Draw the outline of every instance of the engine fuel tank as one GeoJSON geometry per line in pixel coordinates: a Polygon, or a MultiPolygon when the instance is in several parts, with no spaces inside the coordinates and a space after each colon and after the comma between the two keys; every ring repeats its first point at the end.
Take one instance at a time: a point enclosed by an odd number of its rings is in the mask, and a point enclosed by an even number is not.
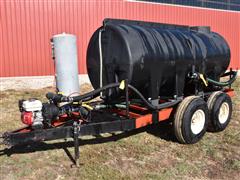
{"type": "Polygon", "coordinates": [[[224,38],[217,33],[211,31],[209,27],[205,27],[201,26],[195,27],[157,23],[112,19],[105,19],[102,27],[96,30],[90,40],[87,52],[87,69],[90,80],[94,88],[98,88],[100,84],[100,64],[99,41],[99,32],[102,32],[101,36],[102,64],[102,77],[103,85],[120,81],[124,79],[128,79],[129,84],[135,86],[146,98],[155,96],[170,95],[176,95],[181,96],[184,92],[185,85],[188,83],[188,78],[189,73],[196,72],[201,73],[212,79],[218,80],[222,74],[226,71],[230,62],[230,49],[228,44],[224,38]]]}

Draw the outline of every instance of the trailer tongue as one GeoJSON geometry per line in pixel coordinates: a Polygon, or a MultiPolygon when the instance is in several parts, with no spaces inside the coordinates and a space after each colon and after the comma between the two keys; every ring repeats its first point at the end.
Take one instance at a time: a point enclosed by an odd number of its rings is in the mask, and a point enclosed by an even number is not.
{"type": "Polygon", "coordinates": [[[36,142],[67,138],[73,138],[75,149],[75,161],[78,165],[79,153],[79,137],[86,135],[98,135],[102,133],[111,133],[121,131],[128,131],[167,120],[172,123],[175,135],[180,143],[191,144],[198,142],[208,130],[216,132],[224,130],[230,121],[232,112],[232,106],[231,97],[235,94],[231,86],[238,74],[231,70],[224,74],[230,61],[230,50],[224,39],[207,28],[170,25],[122,20],[104,20],[105,25],[95,32],[89,44],[87,62],[90,79],[95,89],[85,94],[79,95],[77,64],[76,39],[73,35],[64,34],[54,36],[52,41],[56,71],[57,93],[46,93],[48,102],[42,102],[36,99],[20,100],[19,107],[22,122],[28,126],[14,131],[6,132],[2,135],[3,143],[10,146],[22,145],[36,142]],[[219,82],[219,78],[229,76],[229,80],[225,82],[219,82]],[[175,59],[170,58],[170,51],[174,54],[175,59]],[[212,52],[203,53],[204,49],[212,52]],[[182,60],[182,67],[177,67],[182,60]],[[98,100],[94,98],[101,96],[98,100]],[[138,46],[142,46],[139,51],[138,46]]]}

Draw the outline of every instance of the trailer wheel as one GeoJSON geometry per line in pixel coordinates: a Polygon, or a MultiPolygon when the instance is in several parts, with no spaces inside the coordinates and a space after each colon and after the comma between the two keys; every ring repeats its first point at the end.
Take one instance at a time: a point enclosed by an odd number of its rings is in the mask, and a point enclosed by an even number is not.
{"type": "Polygon", "coordinates": [[[174,132],[176,137],[180,143],[187,144],[192,144],[197,142],[202,138],[206,131],[208,123],[208,108],[206,103],[202,98],[195,96],[190,96],[186,98],[179,104],[179,105],[176,111],[175,117],[173,125],[174,125],[174,132]]]}
{"type": "Polygon", "coordinates": [[[231,99],[228,94],[219,91],[212,93],[207,102],[208,107],[210,115],[210,119],[208,127],[208,131],[214,132],[218,132],[222,131],[226,128],[229,123],[231,119],[232,111],[232,103],[231,99]]]}

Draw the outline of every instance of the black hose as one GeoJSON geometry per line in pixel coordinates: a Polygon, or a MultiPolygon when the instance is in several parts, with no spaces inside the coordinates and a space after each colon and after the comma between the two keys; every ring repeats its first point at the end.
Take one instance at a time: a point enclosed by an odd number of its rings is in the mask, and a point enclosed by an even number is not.
{"type": "Polygon", "coordinates": [[[111,83],[113,84],[109,84],[103,87],[92,91],[83,95],[71,97],[73,101],[88,101],[95,98],[96,97],[100,94],[100,92],[104,91],[111,88],[119,87],[120,83],[111,83]]]}
{"type": "MultiPolygon", "coordinates": [[[[237,71],[230,73],[229,71],[228,75],[232,75],[230,74],[234,75],[230,78],[231,79],[225,82],[220,82],[213,80],[209,78],[207,78],[207,80],[210,84],[214,84],[213,85],[222,87],[231,85],[236,79],[237,77],[237,71]]],[[[227,73],[223,75],[224,77],[227,73]]]]}
{"type": "Polygon", "coordinates": [[[63,96],[62,94],[56,94],[49,92],[46,94],[47,99],[48,99],[54,102],[55,103],[65,102],[69,102],[84,101],[82,102],[88,101],[95,98],[95,97],[99,96],[100,92],[104,91],[110,88],[119,87],[120,83],[113,83],[108,85],[107,85],[103,87],[92,91],[83,95],[76,96],[72,97],[63,96]]]}
{"type": "Polygon", "coordinates": [[[142,100],[146,106],[153,110],[158,110],[169,107],[173,106],[180,102],[182,100],[176,100],[172,102],[168,102],[161,104],[157,106],[154,106],[146,100],[142,94],[134,87],[132,85],[128,85],[129,89],[133,90],[142,100]]]}
{"type": "MultiPolygon", "coordinates": [[[[79,96],[72,97],[72,101],[87,101],[92,99],[100,94],[100,92],[104,91],[111,88],[119,87],[120,83],[114,83],[107,85],[101,88],[95,90],[83,95],[79,96]]],[[[153,110],[157,110],[173,106],[180,102],[180,100],[176,100],[172,102],[168,102],[161,104],[157,106],[155,106],[148,102],[144,97],[136,88],[129,84],[128,87],[130,89],[138,95],[142,100],[144,104],[148,107],[153,110]]]]}
{"type": "MultiPolygon", "coordinates": [[[[83,95],[71,97],[62,97],[60,101],[61,102],[66,102],[73,101],[71,102],[82,101],[87,101],[92,99],[98,96],[100,93],[101,92],[111,88],[119,87],[120,83],[111,83],[113,84],[109,84],[103,87],[92,91],[83,95]]],[[[131,85],[128,84],[128,88],[130,89],[140,97],[145,105],[149,108],[153,110],[158,110],[169,107],[173,106],[180,102],[182,100],[177,100],[170,102],[168,102],[155,106],[148,102],[144,97],[136,88],[131,85]]]]}

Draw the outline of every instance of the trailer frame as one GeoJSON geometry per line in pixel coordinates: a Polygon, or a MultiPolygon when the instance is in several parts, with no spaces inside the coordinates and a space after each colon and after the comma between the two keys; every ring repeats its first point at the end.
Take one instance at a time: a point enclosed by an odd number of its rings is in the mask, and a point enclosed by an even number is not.
{"type": "MultiPolygon", "coordinates": [[[[112,133],[121,131],[124,132],[129,131],[150,125],[151,124],[156,124],[161,121],[165,121],[170,119],[174,114],[176,107],[181,100],[175,99],[176,103],[172,106],[168,107],[169,102],[159,100],[160,105],[166,105],[166,107],[158,110],[151,110],[143,106],[129,104],[129,95],[128,88],[125,88],[125,95],[126,109],[111,108],[107,108],[102,110],[92,110],[92,122],[85,122],[80,119],[73,118],[71,119],[65,117],[54,122],[52,128],[34,129],[30,126],[24,127],[14,131],[4,133],[1,138],[3,139],[2,143],[9,146],[13,146],[20,145],[29,144],[37,142],[55,140],[60,139],[73,138],[74,144],[74,157],[75,165],[79,167],[79,159],[80,155],[79,150],[79,137],[87,135],[98,135],[104,133],[112,133]]],[[[223,89],[223,92],[227,94],[231,97],[234,96],[234,90],[230,88],[223,89]]],[[[203,93],[202,96],[203,99],[210,95],[213,92],[203,93]]]]}

